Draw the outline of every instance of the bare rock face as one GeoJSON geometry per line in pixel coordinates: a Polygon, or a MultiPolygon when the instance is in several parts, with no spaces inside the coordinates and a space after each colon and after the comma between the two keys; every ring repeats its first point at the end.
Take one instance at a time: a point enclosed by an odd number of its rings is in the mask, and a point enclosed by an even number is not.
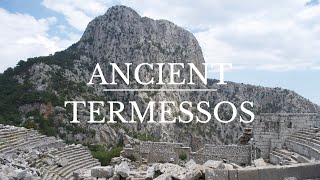
{"type": "Polygon", "coordinates": [[[146,62],[150,63],[183,62],[191,62],[198,65],[204,62],[200,46],[194,36],[189,32],[166,20],[153,20],[146,17],[142,17],[132,9],[124,6],[114,6],[107,11],[103,16],[100,16],[90,22],[79,43],[78,47],[88,53],[92,54],[94,60],[101,62],[124,62],[141,63],[146,62]]]}
{"type": "MultiPolygon", "coordinates": [[[[191,33],[168,21],[164,20],[153,20],[146,17],[142,17],[132,9],[124,6],[114,6],[108,10],[105,14],[96,18],[89,24],[82,37],[75,47],[82,54],[80,60],[76,62],[73,69],[66,71],[65,77],[73,81],[78,81],[89,80],[93,69],[98,62],[103,70],[113,61],[120,65],[124,63],[132,63],[132,68],[141,63],[170,63],[174,62],[181,63],[194,63],[202,72],[204,60],[201,49],[196,39],[191,33]]],[[[126,102],[130,100],[136,101],[143,110],[146,106],[149,100],[161,101],[165,97],[178,102],[188,99],[189,94],[184,94],[165,92],[160,92],[152,95],[146,92],[132,93],[119,92],[106,94],[102,92],[103,86],[95,85],[93,93],[106,99],[111,99],[117,96],[119,101],[126,102]]],[[[126,127],[131,131],[143,130],[142,132],[148,133],[156,139],[160,139],[164,141],[176,141],[175,136],[175,124],[157,125],[130,125],[126,127]]],[[[99,127],[89,126],[96,131],[95,140],[99,142],[109,143],[118,141],[120,137],[126,136],[126,134],[120,134],[121,131],[116,131],[108,125],[103,125],[99,124],[99,127]]],[[[158,70],[156,66],[153,72],[143,67],[140,73],[144,81],[148,81],[152,77],[158,77],[158,70]]],[[[127,88],[142,88],[132,79],[129,87],[120,82],[118,87],[127,88]]],[[[164,81],[168,81],[168,77],[169,66],[163,68],[164,73],[164,81]]],[[[181,71],[181,78],[189,79],[189,73],[186,71],[181,71]]],[[[123,116],[127,119],[129,119],[130,110],[126,109],[123,116]]],[[[87,113],[83,113],[80,117],[82,119],[88,119],[87,113]]],[[[111,77],[110,70],[103,73],[107,77],[111,77]]],[[[159,119],[160,114],[155,112],[155,119],[159,119]]],[[[103,114],[108,114],[107,109],[103,110],[103,114]]],[[[155,111],[160,112],[158,106],[155,111]]],[[[179,86],[173,86],[172,88],[179,88],[179,86]]],[[[198,82],[197,77],[194,81],[198,82]]],[[[176,107],[173,111],[177,111],[176,107]]]]}

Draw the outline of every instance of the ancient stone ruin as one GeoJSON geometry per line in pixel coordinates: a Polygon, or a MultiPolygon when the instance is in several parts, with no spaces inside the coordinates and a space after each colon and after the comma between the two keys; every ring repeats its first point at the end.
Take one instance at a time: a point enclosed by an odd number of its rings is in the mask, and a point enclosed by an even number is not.
{"type": "Polygon", "coordinates": [[[0,125],[0,179],[83,179],[137,179],[155,179],[159,180],[170,179],[205,179],[240,180],[255,179],[260,180],[281,179],[315,179],[320,177],[320,134],[319,121],[316,114],[260,114],[251,126],[244,128],[244,135],[239,138],[239,145],[212,145],[208,144],[196,151],[192,151],[186,144],[180,143],[156,142],[127,141],[132,143],[125,145],[120,157],[113,158],[109,166],[100,166],[100,162],[92,157],[87,147],[80,145],[67,145],[60,139],[45,136],[34,130],[17,127],[0,125]]]}
{"type": "Polygon", "coordinates": [[[49,137],[40,134],[37,131],[24,128],[0,125],[0,166],[1,164],[0,177],[1,180],[6,176],[16,179],[21,179],[25,178],[30,179],[70,179],[73,175],[73,171],[84,168],[86,169],[101,165],[98,161],[92,157],[87,147],[80,145],[66,145],[61,139],[57,139],[53,137],[49,137]]]}
{"type": "Polygon", "coordinates": [[[133,148],[131,147],[125,147],[122,155],[125,157],[133,157],[139,161],[153,162],[170,162],[174,163],[179,164],[181,160],[181,155],[185,155],[184,161],[192,159],[198,164],[202,164],[209,160],[216,160],[230,162],[245,166],[250,164],[251,161],[250,156],[251,150],[249,145],[238,146],[236,145],[211,145],[207,144],[196,152],[192,152],[190,147],[187,146],[182,143],[177,143],[155,142],[141,142],[141,144],[133,148]]]}

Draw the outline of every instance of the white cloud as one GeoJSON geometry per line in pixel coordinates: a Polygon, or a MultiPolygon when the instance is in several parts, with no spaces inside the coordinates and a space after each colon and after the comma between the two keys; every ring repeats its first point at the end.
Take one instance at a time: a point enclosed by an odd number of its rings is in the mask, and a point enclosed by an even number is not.
{"type": "Polygon", "coordinates": [[[316,70],[320,70],[320,66],[313,66],[313,68],[311,69],[316,70]]]}
{"type": "Polygon", "coordinates": [[[55,17],[51,17],[43,19],[37,19],[27,14],[11,13],[1,8],[0,9],[0,21],[1,25],[0,32],[0,55],[1,59],[0,72],[3,72],[6,68],[10,67],[14,67],[19,60],[37,56],[46,55],[64,49],[76,41],[79,37],[74,36],[69,39],[61,39],[58,37],[50,37],[47,32],[49,31],[50,26],[54,25],[57,20],[55,17]]]}
{"type": "MultiPolygon", "coordinates": [[[[207,61],[230,61],[236,65],[239,64],[245,64],[249,67],[266,65],[268,70],[283,70],[283,67],[289,67],[285,70],[297,70],[303,68],[310,68],[315,64],[320,64],[320,51],[316,51],[320,49],[319,32],[319,26],[316,26],[312,23],[306,26],[306,22],[301,20],[300,16],[295,14],[290,14],[287,19],[282,19],[275,21],[267,16],[263,17],[256,16],[254,17],[240,17],[223,25],[215,25],[207,31],[201,32],[195,34],[202,46],[207,61]]],[[[311,7],[315,9],[320,7],[311,7]]],[[[308,20],[316,20],[311,18],[308,20]]],[[[303,8],[301,12],[305,11],[303,8]]]]}
{"type": "Polygon", "coordinates": [[[190,0],[180,1],[158,0],[110,0],[106,1],[100,0],[43,0],[42,4],[46,7],[62,14],[65,16],[70,25],[81,31],[84,30],[88,22],[96,16],[102,14],[113,4],[122,4],[133,8],[139,12],[142,16],[147,16],[156,19],[167,19],[194,32],[203,50],[205,58],[207,62],[229,62],[233,63],[235,68],[243,69],[244,67],[268,70],[286,70],[291,71],[299,69],[315,69],[311,67],[320,66],[320,50],[320,42],[319,38],[320,30],[320,25],[318,21],[320,17],[320,6],[306,6],[307,1],[299,0],[283,0],[275,3],[268,0],[255,1],[247,0],[242,1],[234,0],[223,1],[217,0],[208,0],[196,1],[190,0]]]}
{"type": "Polygon", "coordinates": [[[80,31],[84,31],[87,25],[94,17],[102,14],[106,11],[108,6],[106,5],[111,2],[110,1],[88,0],[44,0],[42,3],[45,7],[52,10],[60,13],[64,15],[66,18],[69,24],[71,25],[75,28],[80,31]]]}
{"type": "Polygon", "coordinates": [[[190,0],[183,1],[156,0],[152,1],[146,0],[120,0],[122,4],[130,6],[137,10],[142,15],[157,19],[167,19],[194,32],[203,50],[206,62],[232,62],[234,66],[270,70],[287,70],[310,69],[315,65],[320,65],[320,42],[319,38],[320,30],[319,20],[320,16],[320,6],[305,6],[307,1],[299,0],[287,0],[272,2],[268,0],[255,1],[243,0],[245,1],[232,0],[228,1],[208,0],[194,2],[190,0]]]}

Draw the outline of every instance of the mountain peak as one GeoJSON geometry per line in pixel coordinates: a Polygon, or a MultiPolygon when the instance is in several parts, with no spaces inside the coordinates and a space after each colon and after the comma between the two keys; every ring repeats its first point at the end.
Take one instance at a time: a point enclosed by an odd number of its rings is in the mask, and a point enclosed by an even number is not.
{"type": "Polygon", "coordinates": [[[129,7],[122,5],[115,5],[117,6],[113,6],[107,10],[107,11],[104,15],[104,16],[113,15],[125,15],[129,16],[128,15],[132,17],[140,17],[140,16],[136,11],[129,7]]]}
{"type": "Polygon", "coordinates": [[[95,61],[102,62],[125,62],[129,61],[138,63],[141,62],[186,62],[184,63],[190,62],[197,64],[203,63],[204,61],[201,49],[195,37],[188,31],[166,20],[155,20],[140,16],[134,9],[124,6],[117,5],[112,7],[103,15],[96,18],[89,23],[81,39],[78,44],[78,48],[83,52],[90,55],[95,61]]]}

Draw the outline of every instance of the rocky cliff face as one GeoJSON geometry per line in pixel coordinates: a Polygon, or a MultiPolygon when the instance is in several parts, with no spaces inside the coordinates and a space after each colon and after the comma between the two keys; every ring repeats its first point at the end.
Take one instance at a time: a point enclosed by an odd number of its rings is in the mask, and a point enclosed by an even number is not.
{"type": "MultiPolygon", "coordinates": [[[[0,88],[1,97],[5,102],[0,105],[0,109],[5,113],[0,118],[0,123],[22,125],[42,129],[49,135],[58,135],[63,138],[72,141],[78,141],[84,143],[103,143],[113,145],[123,141],[127,135],[143,140],[151,140],[170,141],[190,143],[195,149],[205,143],[236,143],[242,132],[243,125],[239,121],[225,125],[214,121],[204,124],[150,124],[145,123],[131,124],[124,124],[120,123],[113,125],[105,124],[91,125],[85,124],[89,117],[88,109],[82,109],[79,113],[79,117],[83,122],[79,125],[71,125],[72,113],[70,108],[63,108],[64,100],[116,100],[124,102],[131,100],[137,101],[143,110],[150,100],[158,101],[165,100],[180,102],[186,100],[194,102],[205,100],[213,104],[226,100],[233,102],[238,106],[245,100],[251,100],[255,103],[254,113],[267,112],[317,112],[317,106],[308,100],[291,91],[278,88],[267,88],[230,82],[224,86],[217,85],[215,80],[209,80],[209,86],[200,85],[192,88],[217,88],[217,92],[204,93],[194,92],[103,92],[103,86],[96,85],[92,86],[85,85],[89,81],[96,63],[100,64],[102,69],[108,69],[104,72],[106,77],[111,74],[107,66],[110,62],[121,63],[133,63],[133,67],[142,62],[155,63],[165,63],[172,62],[187,63],[191,62],[201,69],[201,65],[204,61],[200,47],[194,36],[189,32],[168,21],[162,20],[153,20],[146,17],[142,17],[130,8],[122,6],[114,6],[103,15],[96,18],[90,23],[79,41],[64,51],[58,52],[53,56],[32,58],[25,62],[20,61],[16,68],[7,70],[4,74],[0,75],[1,84],[6,84],[0,88]]],[[[141,74],[146,81],[157,74],[157,68],[154,73],[142,68],[141,74]]],[[[142,88],[142,86],[133,82],[128,88],[142,88]]],[[[230,117],[230,111],[227,110],[220,115],[224,117],[230,117]]],[[[129,109],[122,115],[129,119],[129,109]]],[[[169,87],[165,85],[161,88],[180,88],[180,86],[169,87]]],[[[107,108],[102,108],[103,114],[108,114],[107,108]]],[[[187,73],[182,71],[182,76],[188,79],[187,73]]],[[[154,84],[146,88],[160,88],[154,84]]],[[[172,116],[178,115],[175,109],[172,116]]],[[[158,110],[154,117],[159,118],[158,110]]],[[[168,66],[163,71],[168,72],[168,66]]],[[[121,84],[115,88],[125,86],[121,84]]],[[[170,77],[164,76],[164,80],[170,77]]]]}

